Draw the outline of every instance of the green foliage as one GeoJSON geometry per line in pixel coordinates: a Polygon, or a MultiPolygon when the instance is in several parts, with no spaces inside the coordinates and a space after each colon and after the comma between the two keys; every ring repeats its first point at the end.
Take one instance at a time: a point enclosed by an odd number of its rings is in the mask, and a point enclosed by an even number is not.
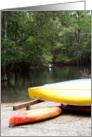
{"type": "Polygon", "coordinates": [[[44,65],[48,65],[48,64],[53,62],[64,63],[71,63],[73,59],[77,62],[79,60],[90,60],[91,56],[91,15],[89,11],[47,11],[37,11],[8,11],[7,22],[7,36],[6,40],[3,36],[4,31],[5,33],[4,23],[5,23],[3,19],[4,17],[4,12],[2,12],[2,36],[1,55],[2,59],[1,60],[1,65],[4,66],[11,64],[24,62],[28,63],[32,65],[37,64],[44,65]]]}
{"type": "Polygon", "coordinates": [[[2,50],[1,55],[1,65],[4,66],[6,65],[4,64],[11,64],[12,63],[13,64],[15,62],[20,62],[20,60],[21,60],[23,55],[22,48],[23,47],[18,47],[16,46],[14,41],[4,41],[2,38],[2,41],[1,52],[2,50]]]}
{"type": "Polygon", "coordinates": [[[67,55],[67,56],[71,61],[72,59],[75,60],[77,63],[77,60],[85,60],[86,58],[86,61],[91,59],[91,36],[90,38],[91,30],[91,16],[90,12],[86,11],[85,12],[81,11],[77,11],[73,12],[70,12],[70,20],[68,22],[68,26],[60,24],[60,21],[57,26],[57,27],[59,31],[58,32],[58,36],[60,37],[61,45],[64,45],[62,46],[61,51],[62,49],[63,53],[65,48],[65,55],[67,55]],[[66,47],[64,48],[63,49],[63,46],[66,47]]]}
{"type": "Polygon", "coordinates": [[[40,55],[40,59],[41,63],[43,63],[44,66],[48,66],[52,61],[53,56],[49,53],[45,54],[47,53],[43,53],[41,57],[40,55]]]}
{"type": "Polygon", "coordinates": [[[60,62],[64,63],[68,63],[72,60],[70,59],[65,55],[59,54],[56,56],[55,62],[61,63],[60,62]]]}

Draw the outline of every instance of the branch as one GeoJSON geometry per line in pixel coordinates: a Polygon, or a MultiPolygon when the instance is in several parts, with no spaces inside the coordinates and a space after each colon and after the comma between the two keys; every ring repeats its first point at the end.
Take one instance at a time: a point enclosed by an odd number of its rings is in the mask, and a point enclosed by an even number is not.
{"type": "MultiPolygon", "coordinates": [[[[31,34],[33,33],[29,34],[23,39],[19,42],[20,41],[15,42],[18,43],[16,44],[20,46],[27,40],[30,35],[33,35],[31,34]]],[[[38,21],[38,23],[37,23],[32,27],[35,28],[39,25],[42,25],[43,21],[47,19],[46,17],[46,13],[43,19],[38,21]]]]}
{"type": "Polygon", "coordinates": [[[36,28],[40,22],[39,20],[38,23],[34,25],[34,28],[36,28]]]}

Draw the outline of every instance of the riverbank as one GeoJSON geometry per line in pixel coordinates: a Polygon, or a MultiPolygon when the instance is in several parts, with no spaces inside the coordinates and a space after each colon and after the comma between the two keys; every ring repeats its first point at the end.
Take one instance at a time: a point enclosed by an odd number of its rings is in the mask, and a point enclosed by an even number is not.
{"type": "MultiPolygon", "coordinates": [[[[60,115],[54,118],[47,120],[39,122],[32,123],[20,125],[12,127],[8,127],[9,125],[9,118],[15,114],[21,112],[25,111],[25,108],[15,111],[13,111],[13,105],[16,105],[20,103],[21,102],[16,102],[18,103],[2,103],[1,106],[1,136],[91,136],[91,114],[82,112],[70,111],[69,110],[65,111],[60,115]]],[[[39,103],[34,105],[31,107],[32,109],[45,107],[52,106],[58,106],[61,104],[59,103],[50,102],[46,101],[46,102],[39,103]]]]}

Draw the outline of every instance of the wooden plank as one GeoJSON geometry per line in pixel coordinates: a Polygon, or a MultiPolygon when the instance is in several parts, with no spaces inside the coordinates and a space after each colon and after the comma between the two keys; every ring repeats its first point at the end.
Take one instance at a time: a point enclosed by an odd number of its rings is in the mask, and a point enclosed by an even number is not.
{"type": "Polygon", "coordinates": [[[31,109],[30,104],[26,107],[26,110],[30,110],[31,109]]]}
{"type": "Polygon", "coordinates": [[[30,101],[23,103],[13,106],[13,110],[16,110],[21,109],[26,107],[27,111],[28,110],[30,109],[30,105],[33,105],[41,102],[45,102],[42,100],[37,99],[37,100],[30,101]]]}

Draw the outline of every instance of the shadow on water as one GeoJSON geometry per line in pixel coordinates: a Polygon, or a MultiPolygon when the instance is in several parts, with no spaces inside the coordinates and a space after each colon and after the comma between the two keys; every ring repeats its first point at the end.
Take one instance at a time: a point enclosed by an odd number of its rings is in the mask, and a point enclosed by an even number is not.
{"type": "Polygon", "coordinates": [[[34,69],[30,71],[25,73],[25,72],[15,74],[13,73],[9,73],[8,76],[8,81],[4,82],[1,83],[1,101],[2,103],[17,102],[22,102],[30,100],[29,96],[28,95],[28,89],[29,87],[40,86],[46,84],[59,82],[64,81],[76,79],[80,79],[81,75],[80,71],[85,70],[83,69],[88,69],[89,73],[91,73],[91,67],[89,66],[79,66],[81,67],[75,66],[63,66],[59,67],[55,67],[46,69],[45,70],[41,68],[39,69],[34,69]]]}

